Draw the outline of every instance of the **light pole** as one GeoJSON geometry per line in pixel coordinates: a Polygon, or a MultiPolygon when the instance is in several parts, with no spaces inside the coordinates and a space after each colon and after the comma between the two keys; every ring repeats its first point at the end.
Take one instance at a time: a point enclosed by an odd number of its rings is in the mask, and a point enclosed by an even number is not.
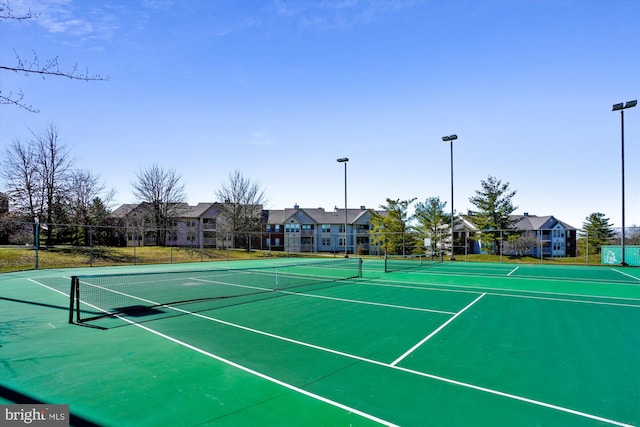
{"type": "Polygon", "coordinates": [[[344,231],[345,239],[344,237],[345,253],[345,258],[348,258],[347,232],[347,225],[348,221],[347,216],[347,164],[350,159],[346,158],[338,158],[336,162],[344,163],[345,189],[344,188],[345,208],[345,220],[344,231]]]}
{"type": "Polygon", "coordinates": [[[451,173],[451,246],[452,244],[450,260],[455,260],[454,251],[454,196],[453,173],[453,141],[458,139],[457,135],[454,134],[449,136],[443,136],[442,140],[446,142],[450,142],[450,151],[451,173]]]}
{"type": "Polygon", "coordinates": [[[625,181],[624,164],[625,166],[624,157],[624,110],[630,108],[637,106],[637,100],[636,100],[626,102],[626,104],[621,103],[613,105],[612,111],[620,111],[621,115],[621,155],[622,187],[622,222],[621,245],[622,256],[621,265],[625,266],[629,265],[625,261],[625,181]]]}

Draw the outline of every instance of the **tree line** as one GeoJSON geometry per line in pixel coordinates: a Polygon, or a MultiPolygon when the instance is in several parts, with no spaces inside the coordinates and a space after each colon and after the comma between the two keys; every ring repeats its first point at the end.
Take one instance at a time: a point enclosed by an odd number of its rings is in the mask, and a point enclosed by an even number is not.
{"type": "MultiPolygon", "coordinates": [[[[15,140],[3,150],[0,172],[6,184],[4,191],[10,209],[0,209],[0,223],[7,227],[16,222],[51,224],[71,224],[81,226],[110,226],[109,216],[112,212],[115,190],[109,189],[99,177],[89,170],[75,167],[75,159],[69,148],[62,142],[60,131],[55,125],[51,124],[46,127],[30,131],[30,137],[15,140]]],[[[139,206],[140,220],[155,231],[156,245],[166,244],[167,233],[159,230],[169,230],[184,212],[187,196],[177,170],[153,164],[138,171],[132,183],[133,196],[139,206]]],[[[236,170],[230,174],[228,182],[222,184],[214,193],[219,202],[225,230],[235,235],[259,231],[262,207],[267,201],[264,189],[257,183],[236,170]]],[[[45,227],[46,245],[54,244],[53,227],[45,227]]]]}
{"type": "MultiPolygon", "coordinates": [[[[459,239],[450,241],[452,219],[450,214],[445,211],[447,203],[438,197],[427,197],[425,201],[416,203],[413,215],[409,215],[409,207],[416,199],[403,200],[387,198],[386,205],[379,206],[385,214],[374,214],[371,233],[373,237],[373,243],[381,245],[387,254],[409,254],[426,250],[432,254],[447,250],[452,254],[457,249],[463,251],[465,243],[459,239]]],[[[539,245],[539,240],[530,234],[519,231],[514,228],[516,221],[512,215],[517,208],[512,201],[517,192],[511,189],[509,183],[490,175],[485,180],[481,180],[481,188],[468,200],[475,208],[472,219],[482,234],[482,240],[489,253],[496,254],[502,249],[520,256],[524,256],[539,245]]],[[[581,253],[598,254],[602,246],[615,242],[616,234],[608,218],[603,213],[595,212],[587,216],[578,235],[578,248],[581,253]]],[[[631,234],[624,240],[630,244],[640,244],[640,229],[634,227],[631,234]]],[[[460,224],[461,216],[454,213],[453,223],[454,229],[460,224]]]]}
{"type": "MultiPolygon", "coordinates": [[[[75,167],[75,157],[62,141],[59,128],[51,124],[43,128],[30,131],[30,137],[16,140],[7,146],[2,155],[0,170],[6,184],[4,191],[12,210],[0,210],[0,225],[18,221],[48,224],[72,224],[97,227],[110,225],[108,220],[113,207],[115,190],[107,188],[103,181],[90,170],[75,167]]],[[[438,197],[427,197],[424,202],[415,203],[414,215],[409,215],[409,208],[417,199],[402,200],[387,198],[386,205],[379,206],[385,214],[374,213],[372,219],[372,243],[380,245],[387,253],[405,253],[424,249],[423,238],[428,238],[428,251],[435,252],[447,246],[452,251],[450,240],[451,214],[445,211],[447,203],[438,197]]],[[[132,184],[133,194],[146,225],[156,230],[156,245],[166,245],[167,233],[159,230],[170,230],[183,212],[187,196],[179,174],[174,170],[154,164],[137,172],[132,184]]],[[[492,176],[487,177],[469,200],[474,207],[473,221],[481,231],[502,230],[503,234],[484,232],[482,238],[492,252],[497,252],[499,247],[496,242],[506,243],[512,252],[525,254],[538,244],[535,238],[515,232],[512,214],[518,208],[512,203],[517,191],[510,188],[510,184],[492,176]]],[[[220,206],[225,231],[236,237],[262,231],[262,208],[267,202],[265,190],[259,184],[236,169],[214,194],[220,206]]],[[[615,240],[616,234],[604,213],[596,212],[587,216],[580,233],[581,237],[588,237],[592,253],[601,246],[615,240]]],[[[48,245],[55,243],[52,227],[47,227],[44,236],[48,245]]],[[[629,234],[630,244],[640,243],[639,232],[629,234]]],[[[460,216],[454,215],[454,228],[459,224],[460,216]]],[[[453,247],[462,247],[462,242],[453,242],[453,247]]]]}

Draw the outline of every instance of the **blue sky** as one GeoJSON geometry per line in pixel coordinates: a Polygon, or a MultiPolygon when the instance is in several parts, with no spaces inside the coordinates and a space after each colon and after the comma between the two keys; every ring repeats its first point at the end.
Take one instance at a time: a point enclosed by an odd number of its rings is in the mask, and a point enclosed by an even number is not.
{"type": "MultiPolygon", "coordinates": [[[[138,172],[154,163],[180,173],[190,204],[215,200],[215,192],[236,169],[265,188],[269,208],[344,206],[344,168],[335,159],[348,156],[348,206],[380,207],[388,199],[440,197],[450,210],[450,147],[440,137],[455,133],[460,137],[454,144],[454,209],[459,212],[474,208],[468,200],[490,174],[518,191],[513,200],[519,214],[553,215],[579,228],[590,213],[602,212],[618,227],[621,223],[621,169],[620,114],[611,112],[612,104],[640,98],[640,2],[632,0],[406,1],[320,0],[316,1],[136,0],[10,0],[10,4],[17,13],[29,7],[40,16],[27,22],[0,22],[0,64],[15,65],[15,51],[25,59],[58,57],[62,71],[78,63],[80,70],[109,77],[108,81],[90,83],[1,72],[1,93],[24,91],[26,101],[41,110],[36,115],[12,106],[0,105],[0,151],[17,138],[29,138],[29,130],[54,124],[75,156],[77,168],[90,169],[117,192],[116,203],[134,202],[130,186],[138,172]]],[[[625,112],[626,225],[640,224],[640,107],[625,112]]]]}

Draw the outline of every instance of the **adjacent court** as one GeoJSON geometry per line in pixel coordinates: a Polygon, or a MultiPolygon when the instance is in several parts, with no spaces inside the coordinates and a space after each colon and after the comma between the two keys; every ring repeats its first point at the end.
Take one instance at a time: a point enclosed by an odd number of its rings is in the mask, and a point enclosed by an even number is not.
{"type": "Polygon", "coordinates": [[[590,267],[410,261],[394,263],[368,259],[302,260],[292,258],[219,263],[33,271],[0,275],[0,313],[1,327],[0,403],[70,404],[73,425],[133,426],[181,425],[366,426],[640,426],[640,270],[631,268],[590,267]]]}

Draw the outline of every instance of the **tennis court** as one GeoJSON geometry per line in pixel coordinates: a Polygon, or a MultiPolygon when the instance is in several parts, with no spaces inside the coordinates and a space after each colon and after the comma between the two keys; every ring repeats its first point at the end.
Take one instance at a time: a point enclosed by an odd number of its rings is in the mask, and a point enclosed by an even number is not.
{"type": "Polygon", "coordinates": [[[631,268],[555,266],[450,262],[413,265],[385,273],[385,261],[365,259],[361,264],[337,264],[318,274],[320,264],[308,260],[282,259],[177,265],[47,270],[0,275],[0,403],[70,404],[73,425],[130,426],[184,425],[255,426],[639,426],[640,418],[640,270],[631,268]],[[104,305],[89,295],[88,287],[120,295],[104,305]],[[102,274],[118,274],[128,287],[97,282],[102,274]],[[137,285],[144,282],[171,282],[167,290],[137,285]],[[78,277],[79,291],[71,292],[72,276],[78,277]],[[215,290],[215,294],[199,293],[203,285],[215,290]],[[79,300],[69,301],[78,292],[79,300]]]}

